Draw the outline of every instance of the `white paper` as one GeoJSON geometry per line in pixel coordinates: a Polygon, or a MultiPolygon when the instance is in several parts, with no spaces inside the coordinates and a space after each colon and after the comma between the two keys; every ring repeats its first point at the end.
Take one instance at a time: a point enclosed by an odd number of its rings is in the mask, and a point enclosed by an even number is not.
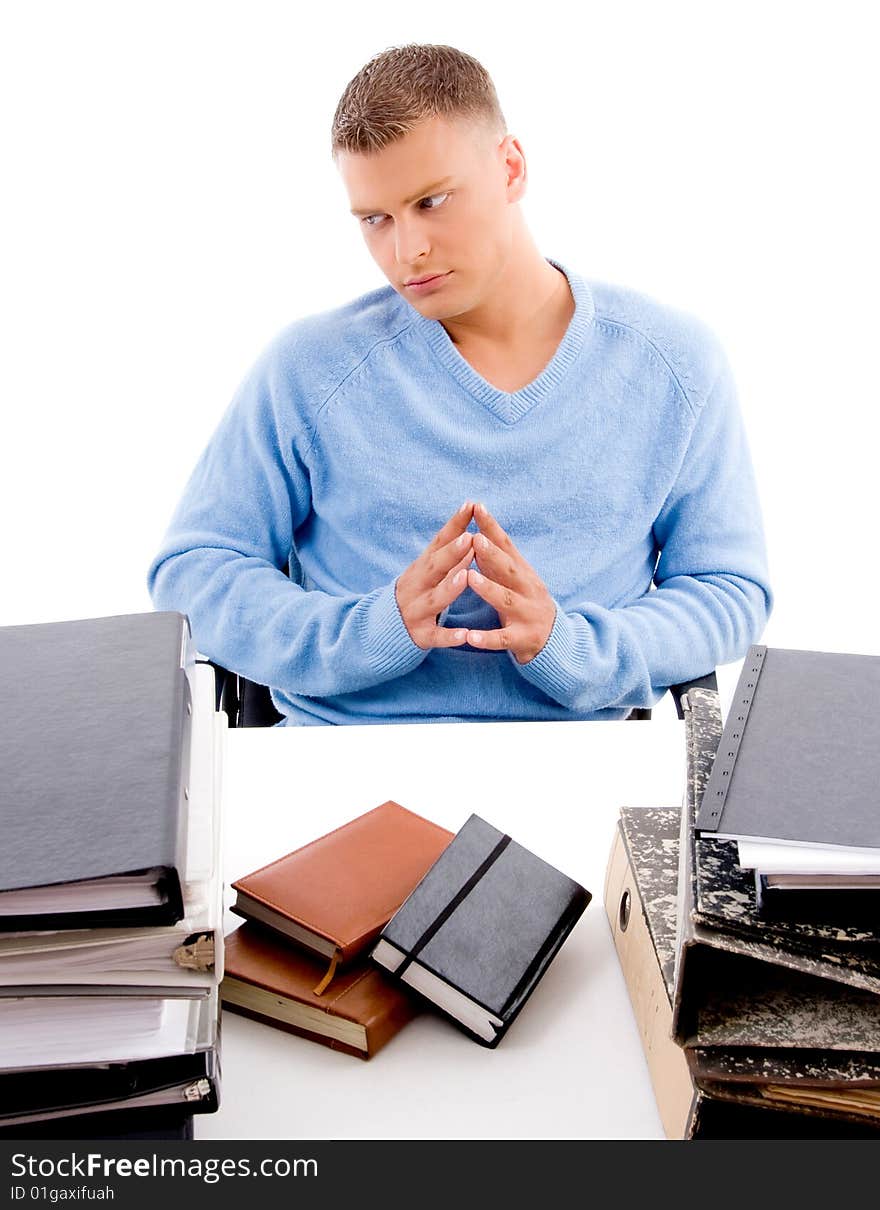
{"type": "Polygon", "coordinates": [[[783,844],[741,840],[738,844],[740,866],[746,869],[756,869],[763,873],[880,873],[880,851],[868,848],[864,849],[848,848],[841,846],[824,846],[801,844],[783,844]]]}

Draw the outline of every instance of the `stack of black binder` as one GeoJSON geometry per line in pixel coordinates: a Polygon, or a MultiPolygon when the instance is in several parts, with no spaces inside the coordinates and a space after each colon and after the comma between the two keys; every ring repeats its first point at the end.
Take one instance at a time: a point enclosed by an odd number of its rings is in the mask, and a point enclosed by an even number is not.
{"type": "Polygon", "coordinates": [[[216,1110],[219,1096],[219,984],[223,968],[219,784],[225,716],[215,710],[213,669],[195,661],[185,616],[168,612],[0,628],[0,662],[6,678],[7,719],[0,733],[4,843],[0,852],[0,1134],[36,1137],[192,1137],[192,1114],[216,1110]]]}
{"type": "MultiPolygon", "coordinates": [[[[760,820],[775,841],[788,839],[804,869],[820,849],[816,839],[809,854],[796,821],[786,835],[779,820],[821,819],[821,847],[829,850],[846,825],[840,811],[852,811],[851,786],[871,784],[867,766],[876,764],[880,734],[869,704],[880,669],[878,658],[752,647],[723,727],[717,692],[691,689],[684,701],[688,775],[683,811],[623,811],[609,869],[605,902],[636,1011],[665,1128],[671,1137],[744,1136],[874,1137],[880,1128],[880,933],[865,910],[867,888],[849,900],[836,879],[778,888],[787,900],[768,909],[753,867],[741,865],[737,838],[727,833],[727,807],[744,799],[747,807],[761,797],[760,820]],[[699,826],[715,811],[726,838],[699,826]],[[645,987],[650,985],[653,1020],[646,1014],[645,987]],[[813,771],[793,776],[800,760],[813,771]],[[625,928],[621,901],[629,896],[625,928]],[[825,820],[811,807],[821,801],[825,820]],[[809,755],[821,751],[818,765],[809,755]]],[[[871,848],[867,831],[848,833],[849,850],[871,848]]],[[[813,875],[824,873],[820,856],[813,875]]]]}

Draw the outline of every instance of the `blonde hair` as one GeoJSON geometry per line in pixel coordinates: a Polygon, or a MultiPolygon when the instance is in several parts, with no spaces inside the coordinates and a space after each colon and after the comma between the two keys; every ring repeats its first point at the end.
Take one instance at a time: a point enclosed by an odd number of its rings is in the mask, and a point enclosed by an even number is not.
{"type": "Polygon", "coordinates": [[[484,67],[472,56],[447,45],[409,44],[387,49],[372,58],[347,85],[337,106],[332,125],[331,148],[334,157],[341,151],[369,154],[383,149],[409,132],[418,122],[433,117],[464,118],[482,122],[504,133],[506,125],[491,78],[484,67]]]}

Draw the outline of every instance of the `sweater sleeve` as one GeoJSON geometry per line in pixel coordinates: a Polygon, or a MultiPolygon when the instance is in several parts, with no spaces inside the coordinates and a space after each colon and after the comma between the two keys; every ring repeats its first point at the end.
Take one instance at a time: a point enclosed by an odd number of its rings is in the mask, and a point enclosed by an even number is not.
{"type": "Polygon", "coordinates": [[[196,466],[147,575],[147,583],[155,608],[181,611],[188,616],[196,647],[211,660],[256,682],[296,695],[327,696],[360,690],[403,675],[418,665],[427,654],[411,640],[397,606],[393,580],[363,595],[338,596],[298,586],[282,569],[286,563],[297,566],[293,536],[311,510],[310,480],[303,453],[308,447],[307,431],[291,424],[292,401],[277,369],[263,360],[245,381],[196,466]]]}
{"type": "Polygon", "coordinates": [[[522,675],[553,699],[570,708],[592,710],[653,705],[669,687],[707,674],[719,666],[741,658],[759,637],[772,609],[761,513],[746,436],[729,367],[722,359],[722,370],[697,413],[676,481],[652,527],[658,555],[652,588],[637,601],[616,609],[589,602],[564,612],[559,606],[547,644],[530,662],[516,665],[522,675]]]}

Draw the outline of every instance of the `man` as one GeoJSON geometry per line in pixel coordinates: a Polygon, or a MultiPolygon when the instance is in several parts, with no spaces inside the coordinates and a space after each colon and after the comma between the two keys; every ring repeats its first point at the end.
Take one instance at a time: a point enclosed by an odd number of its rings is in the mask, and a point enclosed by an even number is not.
{"type": "Polygon", "coordinates": [[[155,606],[188,613],[197,645],[210,659],[270,687],[286,724],[618,718],[658,700],[666,689],[741,657],[762,630],[771,607],[759,505],[731,376],[718,344],[702,324],[630,291],[595,284],[539,254],[518,207],[528,181],[522,147],[507,130],[491,81],[479,62],[448,46],[407,46],[378,54],[346,87],[333,122],[333,153],[369,250],[390,284],[337,310],[299,321],[277,336],[246,379],[196,468],[149,573],[155,606]]]}

